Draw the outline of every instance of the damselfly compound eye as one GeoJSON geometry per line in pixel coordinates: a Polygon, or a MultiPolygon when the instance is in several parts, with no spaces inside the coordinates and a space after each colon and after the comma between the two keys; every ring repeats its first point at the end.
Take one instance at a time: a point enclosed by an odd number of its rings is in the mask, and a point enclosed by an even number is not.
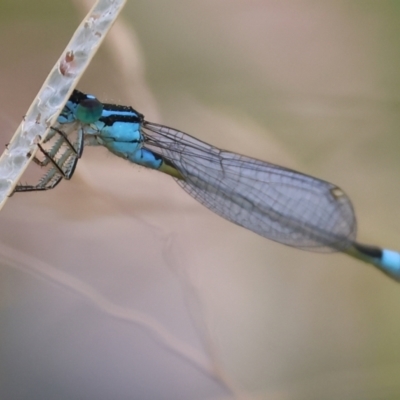
{"type": "Polygon", "coordinates": [[[90,124],[98,121],[102,114],[103,108],[103,104],[95,98],[89,98],[82,100],[79,104],[76,109],[75,114],[76,119],[85,124],[90,124]]]}

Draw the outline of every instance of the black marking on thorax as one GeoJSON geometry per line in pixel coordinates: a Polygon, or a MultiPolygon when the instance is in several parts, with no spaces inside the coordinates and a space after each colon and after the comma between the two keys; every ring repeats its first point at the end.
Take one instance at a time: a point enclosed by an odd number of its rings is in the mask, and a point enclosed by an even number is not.
{"type": "Polygon", "coordinates": [[[110,104],[105,103],[104,106],[103,112],[111,113],[111,115],[101,117],[98,119],[107,126],[112,126],[115,122],[136,123],[141,124],[144,120],[144,116],[129,106],[110,104]]]}

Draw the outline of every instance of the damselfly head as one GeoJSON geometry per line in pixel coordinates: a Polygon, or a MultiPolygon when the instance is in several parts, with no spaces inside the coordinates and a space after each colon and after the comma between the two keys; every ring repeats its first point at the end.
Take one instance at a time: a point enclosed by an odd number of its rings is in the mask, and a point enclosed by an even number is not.
{"type": "Polygon", "coordinates": [[[103,110],[103,104],[93,96],[88,96],[87,98],[82,100],[78,105],[75,111],[75,115],[76,119],[85,124],[90,124],[98,121],[102,114],[103,110]]]}

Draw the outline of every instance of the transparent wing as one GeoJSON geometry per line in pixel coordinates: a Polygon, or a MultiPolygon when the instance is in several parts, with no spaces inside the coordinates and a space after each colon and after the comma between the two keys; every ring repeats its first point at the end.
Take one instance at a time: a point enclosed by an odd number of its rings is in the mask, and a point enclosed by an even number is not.
{"type": "Polygon", "coordinates": [[[352,244],[356,235],[356,220],[352,204],[344,192],[333,184],[272,164],[216,148],[179,131],[161,125],[143,122],[143,134],[145,138],[145,147],[161,155],[175,166],[185,179],[176,179],[178,184],[194,198],[208,208],[228,220],[253,231],[267,238],[291,246],[307,250],[323,252],[344,250],[352,244]]]}

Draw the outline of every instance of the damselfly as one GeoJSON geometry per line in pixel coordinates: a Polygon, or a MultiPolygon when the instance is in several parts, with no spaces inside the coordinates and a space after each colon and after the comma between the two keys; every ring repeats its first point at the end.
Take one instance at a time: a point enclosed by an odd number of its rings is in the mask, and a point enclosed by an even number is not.
{"type": "MultiPolygon", "coordinates": [[[[64,127],[79,125],[79,137],[84,139],[86,145],[101,145],[116,155],[136,164],[160,171],[172,176],[181,187],[203,205],[224,218],[271,240],[300,249],[319,252],[340,251],[373,265],[394,279],[400,282],[400,253],[394,251],[357,243],[356,238],[357,223],[353,207],[349,198],[339,187],[330,183],[293,170],[217,148],[178,130],[146,121],[143,115],[128,106],[101,103],[93,96],[75,90],[58,119],[56,131],[64,131],[64,127]]],[[[55,167],[60,164],[58,160],[54,160],[55,167]]],[[[35,186],[28,189],[35,190],[35,186]]]]}

